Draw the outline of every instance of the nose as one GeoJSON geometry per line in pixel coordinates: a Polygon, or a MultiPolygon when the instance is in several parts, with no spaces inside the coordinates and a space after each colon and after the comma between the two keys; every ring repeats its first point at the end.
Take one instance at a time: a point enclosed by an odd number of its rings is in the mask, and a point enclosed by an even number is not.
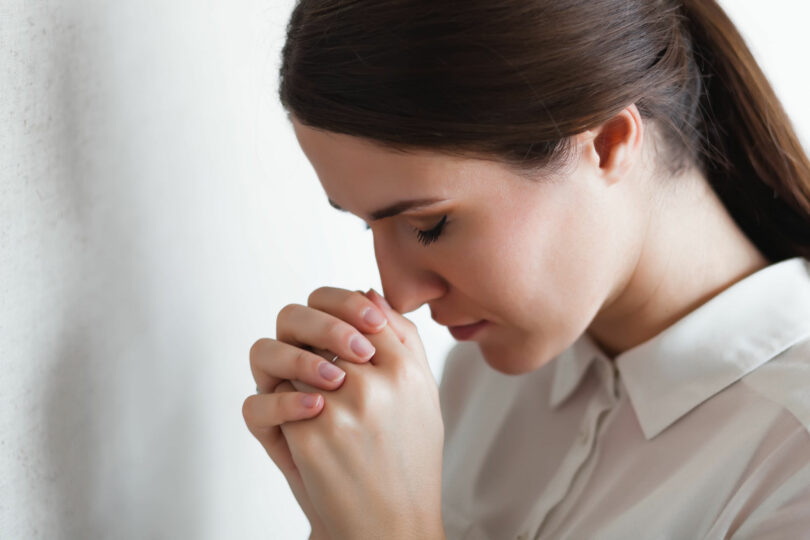
{"type": "Polygon", "coordinates": [[[414,253],[412,249],[404,248],[375,235],[374,244],[375,256],[383,290],[383,294],[393,309],[403,314],[417,309],[425,303],[441,297],[446,293],[447,289],[446,281],[434,271],[426,261],[424,255],[414,253]]]}

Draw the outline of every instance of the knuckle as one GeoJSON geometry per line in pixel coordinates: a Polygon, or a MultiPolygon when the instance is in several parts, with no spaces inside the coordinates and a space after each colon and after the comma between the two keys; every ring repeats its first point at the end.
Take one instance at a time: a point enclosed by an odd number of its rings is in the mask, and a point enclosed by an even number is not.
{"type": "Polygon", "coordinates": [[[408,362],[395,362],[393,368],[393,380],[399,385],[403,387],[409,387],[422,384],[422,375],[421,371],[414,363],[408,362]]]}
{"type": "Polygon", "coordinates": [[[350,398],[354,405],[359,411],[363,411],[371,407],[375,390],[375,385],[371,382],[367,376],[361,376],[353,378],[352,384],[352,389],[350,398]]]}
{"type": "Polygon", "coordinates": [[[402,362],[397,360],[390,363],[389,367],[393,381],[399,381],[409,376],[409,372],[411,369],[408,362],[402,362]]]}
{"type": "Polygon", "coordinates": [[[254,412],[255,408],[253,403],[255,400],[255,396],[248,396],[244,401],[242,407],[242,414],[246,424],[251,425],[255,424],[254,412]]]}
{"type": "Polygon", "coordinates": [[[345,322],[339,320],[335,320],[327,324],[326,333],[331,343],[339,343],[342,345],[344,341],[348,340],[350,335],[354,332],[353,328],[345,322]]]}
{"type": "Polygon", "coordinates": [[[320,457],[323,456],[324,449],[318,438],[313,432],[314,430],[304,430],[296,434],[296,461],[301,460],[305,468],[310,468],[316,465],[320,457]]]}
{"type": "Polygon", "coordinates": [[[282,321],[290,316],[292,312],[296,311],[302,307],[300,304],[292,303],[284,306],[279,310],[277,317],[277,323],[281,324],[282,321]]]}
{"type": "Polygon", "coordinates": [[[257,365],[258,357],[262,354],[268,349],[271,344],[273,340],[269,338],[261,338],[253,343],[249,351],[249,355],[250,365],[254,367],[257,365]]]}
{"type": "Polygon", "coordinates": [[[312,304],[314,299],[321,295],[332,287],[325,286],[321,286],[316,289],[309,294],[307,300],[307,304],[308,306],[312,304]]]}
{"type": "Polygon", "coordinates": [[[321,357],[311,352],[299,348],[295,355],[293,370],[297,379],[301,380],[312,371],[313,367],[317,365],[321,359],[321,357]]]}
{"type": "Polygon", "coordinates": [[[352,291],[348,296],[348,301],[352,303],[352,306],[356,306],[360,307],[365,306],[374,306],[373,302],[361,291],[352,291]]]}
{"type": "Polygon", "coordinates": [[[295,389],[288,380],[284,380],[277,385],[273,393],[283,393],[294,392],[295,389]]]}
{"type": "Polygon", "coordinates": [[[284,419],[296,417],[296,413],[300,411],[300,398],[297,393],[287,392],[286,395],[280,396],[279,401],[280,401],[279,406],[284,419]]]}
{"type": "MultiPolygon", "coordinates": [[[[374,400],[372,394],[364,394],[358,397],[353,405],[353,410],[354,414],[351,418],[347,418],[344,424],[339,427],[341,432],[348,432],[353,428],[356,430],[360,428],[358,424],[369,423],[374,424],[378,418],[381,400],[374,400]]],[[[339,433],[334,434],[339,436],[339,433]]]]}

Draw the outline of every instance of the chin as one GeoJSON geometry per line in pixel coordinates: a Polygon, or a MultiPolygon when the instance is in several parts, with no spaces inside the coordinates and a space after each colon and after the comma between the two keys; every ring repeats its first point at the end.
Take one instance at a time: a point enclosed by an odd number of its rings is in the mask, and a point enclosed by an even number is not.
{"type": "Polygon", "coordinates": [[[507,348],[497,345],[479,344],[479,349],[487,364],[494,370],[506,375],[520,375],[530,373],[549,363],[555,357],[546,351],[538,351],[531,353],[522,348],[507,348]]]}

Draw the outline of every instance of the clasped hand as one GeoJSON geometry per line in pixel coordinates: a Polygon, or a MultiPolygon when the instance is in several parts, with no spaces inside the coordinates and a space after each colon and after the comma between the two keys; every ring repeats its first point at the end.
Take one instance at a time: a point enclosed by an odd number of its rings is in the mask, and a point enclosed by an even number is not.
{"type": "Polygon", "coordinates": [[[243,404],[243,416],[249,429],[283,473],[311,525],[313,539],[444,539],[441,517],[441,477],[444,434],[437,387],[415,325],[395,310],[378,294],[322,286],[310,295],[306,305],[289,304],[278,313],[276,339],[261,338],[250,349],[250,366],[260,394],[249,396],[243,404]],[[346,374],[332,381],[321,375],[336,353],[340,358],[333,364],[346,374]],[[305,406],[301,399],[304,395],[321,396],[312,408],[305,406]],[[383,317],[381,323],[363,317],[375,310],[383,317]],[[367,341],[375,350],[364,352],[355,345],[367,341]]]}

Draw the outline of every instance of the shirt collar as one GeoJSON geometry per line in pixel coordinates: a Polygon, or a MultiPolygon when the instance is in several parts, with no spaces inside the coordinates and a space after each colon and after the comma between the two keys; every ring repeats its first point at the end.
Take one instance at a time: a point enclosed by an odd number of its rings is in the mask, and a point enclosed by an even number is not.
{"type": "MultiPolygon", "coordinates": [[[[654,337],[618,355],[614,361],[644,434],[649,441],[695,407],[801,340],[810,337],[810,260],[794,257],[768,266],[735,283],[654,337]]],[[[591,362],[605,356],[584,333],[573,345],[558,357],[550,397],[550,406],[555,407],[564,401],[579,384],[591,362]]]]}
{"type": "Polygon", "coordinates": [[[555,362],[555,370],[550,393],[549,405],[554,409],[568,399],[581,382],[590,365],[599,358],[609,361],[603,353],[587,334],[582,334],[571,346],[558,356],[555,362]]]}

